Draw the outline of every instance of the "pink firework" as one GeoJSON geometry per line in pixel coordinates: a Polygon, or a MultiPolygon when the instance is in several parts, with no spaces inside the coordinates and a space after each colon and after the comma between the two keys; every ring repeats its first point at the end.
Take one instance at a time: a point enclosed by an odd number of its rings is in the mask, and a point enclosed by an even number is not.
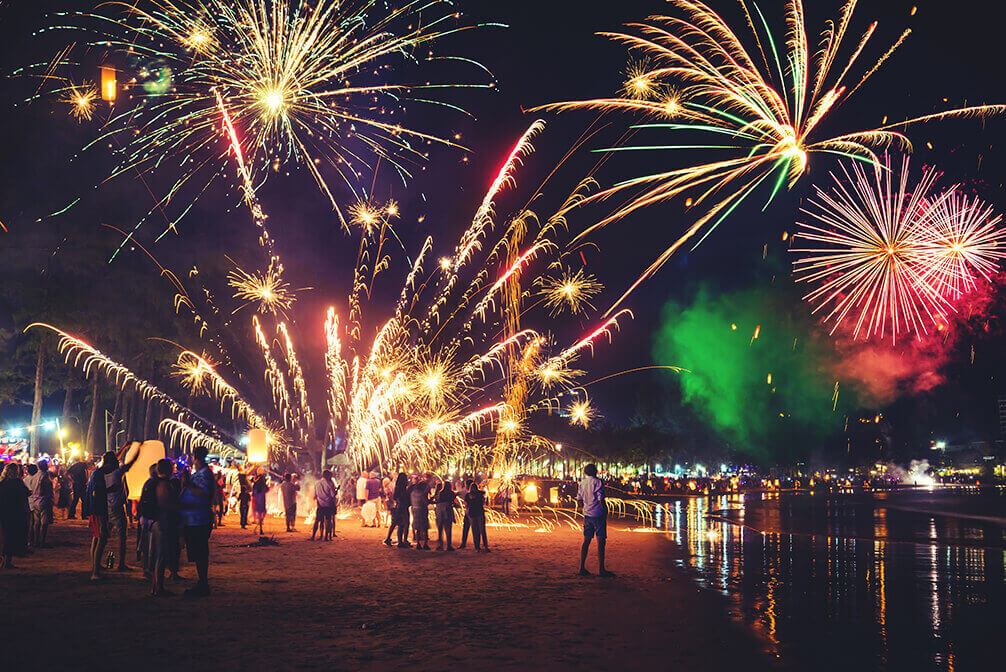
{"type": "Polygon", "coordinates": [[[800,256],[793,265],[797,280],[813,287],[804,297],[831,327],[832,334],[842,326],[850,326],[854,338],[889,337],[894,344],[899,336],[913,332],[920,338],[930,326],[943,326],[954,309],[950,302],[933,284],[935,276],[924,261],[929,257],[921,254],[920,240],[932,238],[928,214],[934,202],[928,195],[936,178],[935,170],[925,170],[919,183],[909,192],[909,160],[904,157],[899,174],[892,170],[886,156],[882,164],[842,166],[844,180],[832,174],[835,184],[829,191],[818,188],[804,211],[815,223],[800,223],[796,238],[807,241],[807,246],[792,249],[800,256]]]}
{"type": "Polygon", "coordinates": [[[957,301],[962,295],[977,289],[980,282],[987,282],[998,272],[998,261],[1006,256],[1006,231],[1000,227],[1002,216],[993,214],[993,207],[975,198],[971,199],[953,189],[934,201],[927,214],[927,225],[919,227],[917,233],[918,260],[923,267],[923,279],[949,301],[957,301]]]}

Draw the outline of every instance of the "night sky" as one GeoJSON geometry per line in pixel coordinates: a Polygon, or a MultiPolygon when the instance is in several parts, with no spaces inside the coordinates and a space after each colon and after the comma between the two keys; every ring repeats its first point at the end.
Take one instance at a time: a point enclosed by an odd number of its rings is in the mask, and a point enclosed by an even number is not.
{"type": "MultiPolygon", "coordinates": [[[[546,103],[608,96],[619,90],[628,58],[623,47],[595,34],[662,11],[666,3],[651,1],[600,2],[512,0],[458,3],[473,21],[502,21],[509,29],[491,28],[454,39],[440,50],[477,59],[494,73],[499,89],[452,96],[475,117],[409,106],[406,117],[413,126],[459,135],[472,154],[439,148],[407,189],[386,173],[378,176],[377,196],[399,200],[403,215],[399,231],[411,253],[432,232],[445,253],[466,225],[513,141],[540,115],[548,124],[519,179],[517,193],[497,210],[518,207],[596,116],[594,112],[529,113],[524,110],[546,103]]],[[[847,40],[854,41],[874,18],[880,24],[860,67],[869,66],[909,26],[914,33],[856,96],[832,114],[822,131],[833,135],[878,126],[885,115],[892,121],[958,106],[1006,102],[1001,70],[1002,23],[986,1],[908,2],[861,2],[847,40]]],[[[101,222],[130,229],[151,205],[150,197],[136,180],[121,179],[93,188],[112,166],[109,156],[97,150],[68,161],[95,133],[95,124],[76,124],[56,100],[14,107],[33,91],[25,80],[3,80],[0,179],[0,220],[14,233],[33,227],[57,227],[63,244],[118,244],[101,222]],[[80,195],[85,198],[65,215],[36,222],[80,195]]],[[[793,230],[801,201],[837,167],[836,161],[817,155],[799,184],[762,211],[766,194],[757,196],[720,226],[696,251],[680,253],[627,301],[637,318],[625,322],[612,347],[598,347],[589,378],[656,363],[701,368],[702,361],[654,361],[654,341],[667,303],[689,304],[700,286],[714,292],[761,291],[788,308],[790,321],[811,322],[789,275],[790,262],[781,233],[793,230]]],[[[848,412],[884,410],[905,447],[925,446],[931,436],[952,441],[999,438],[995,404],[1006,362],[998,319],[968,331],[940,362],[941,384],[920,393],[905,392],[874,400],[862,395],[848,412]]],[[[323,310],[328,304],[344,305],[356,242],[339,232],[335,216],[304,170],[270,179],[260,194],[294,287],[313,287],[300,301],[295,315],[300,323],[318,323],[317,341],[307,345],[321,356],[323,310]]],[[[957,183],[1001,208],[1004,204],[1006,118],[945,121],[909,128],[916,166],[935,163],[944,174],[943,184],[957,183]]],[[[641,210],[592,238],[601,250],[586,252],[587,268],[607,285],[598,307],[606,308],[690,222],[680,201],[641,210]]],[[[219,186],[207,193],[172,234],[150,248],[163,263],[181,269],[195,261],[210,264],[221,248],[239,259],[254,246],[249,219],[234,190],[219,186]]],[[[630,374],[591,388],[591,400],[610,421],[624,424],[639,412],[680,418],[694,412],[682,404],[675,373],[630,374]]],[[[87,3],[0,1],[0,63],[6,73],[27,62],[49,59],[62,45],[57,37],[31,36],[53,10],[88,7],[87,3]]],[[[611,159],[597,175],[602,186],[678,164],[691,154],[637,153],[611,159]]],[[[550,182],[543,209],[555,205],[600,156],[581,149],[550,182]]],[[[839,1],[814,1],[806,8],[810,38],[837,12],[839,1]]],[[[95,272],[90,281],[115,282],[117,265],[146,265],[136,250],[95,272]]],[[[588,143],[589,150],[610,146],[631,119],[611,117],[612,127],[588,143]]],[[[743,19],[734,0],[708,0],[741,31],[743,19]]],[[[374,301],[394,301],[404,265],[400,261],[387,281],[388,293],[374,301]]],[[[572,229],[582,229],[603,213],[592,208],[570,219],[572,229]]],[[[781,17],[781,2],[766,0],[759,5],[770,21],[781,17]]],[[[146,246],[163,227],[152,220],[137,237],[146,246]]],[[[0,231],[0,260],[13,254],[0,231]]],[[[577,333],[569,324],[552,327],[569,339],[577,333]]],[[[149,185],[154,192],[165,186],[155,176],[149,185]]],[[[595,316],[581,322],[584,329],[598,320],[595,316]]],[[[992,299],[993,311],[1002,302],[997,293],[992,299]]]]}

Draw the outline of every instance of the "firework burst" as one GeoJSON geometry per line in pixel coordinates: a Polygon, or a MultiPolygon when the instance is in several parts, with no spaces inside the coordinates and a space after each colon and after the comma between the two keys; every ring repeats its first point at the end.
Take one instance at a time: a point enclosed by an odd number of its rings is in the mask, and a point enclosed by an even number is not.
{"type": "Polygon", "coordinates": [[[567,270],[560,277],[550,276],[544,278],[541,284],[541,294],[545,301],[545,305],[550,309],[553,316],[567,310],[572,314],[582,314],[589,310],[595,310],[590,300],[602,291],[603,287],[592,275],[585,274],[583,269],[579,269],[574,273],[567,270]]]}
{"type": "MultiPolygon", "coordinates": [[[[438,90],[495,86],[484,67],[468,58],[433,55],[432,48],[448,36],[477,26],[460,23],[460,14],[448,0],[411,0],[394,9],[380,0],[149,0],[105,3],[94,13],[57,13],[58,23],[47,30],[69,31],[77,42],[101,53],[106,60],[127,75],[126,93],[93,146],[121,145],[123,158],[114,175],[168,168],[177,175],[174,185],[151,212],[162,208],[200,174],[212,181],[228,166],[228,154],[241,150],[250,182],[256,186],[285,166],[305,167],[335,209],[339,209],[325,166],[359,199],[364,179],[382,162],[407,179],[412,167],[427,157],[429,144],[455,145],[455,140],[410,128],[400,120],[406,103],[431,104],[464,112],[448,102],[436,99],[438,90]],[[436,61],[472,66],[487,79],[484,83],[425,82],[417,84],[391,82],[390,68],[436,61]],[[226,125],[237,131],[238,149],[222,133],[221,107],[226,111],[226,125]]],[[[51,79],[51,63],[17,70],[51,79]]],[[[62,65],[76,67],[63,53],[62,65]]],[[[59,91],[78,92],[72,85],[59,91]]],[[[195,185],[195,194],[206,188],[195,185]]]]}
{"type": "Polygon", "coordinates": [[[916,185],[909,183],[909,162],[905,156],[898,172],[886,160],[880,167],[852,164],[851,171],[843,166],[841,178],[833,175],[835,184],[829,192],[818,188],[804,211],[814,223],[802,223],[795,239],[812,244],[791,250],[800,256],[794,263],[795,277],[813,287],[804,297],[831,327],[832,334],[849,320],[854,338],[878,336],[895,342],[900,335],[914,332],[919,339],[931,327],[941,328],[955,311],[953,303],[963,292],[976,286],[975,274],[990,278],[1003,254],[997,247],[1004,235],[990,208],[951,191],[934,194],[935,171],[927,168],[916,185]]]}
{"type": "Polygon", "coordinates": [[[856,131],[830,137],[821,131],[822,122],[863,85],[909,34],[907,30],[858,80],[849,78],[877,27],[874,22],[860,37],[847,59],[838,59],[857,1],[845,2],[836,21],[828,21],[814,52],[808,37],[802,0],[785,0],[785,39],[774,38],[756,4],[741,0],[750,34],[747,45],[727,22],[699,0],[669,0],[677,15],[653,17],[646,23],[630,25],[634,33],[604,33],[641,57],[629,71],[621,96],[548,105],[552,109],[593,109],[605,112],[631,112],[643,120],[629,130],[710,137],[709,143],[669,142],[611,147],[603,152],[696,150],[721,155],[714,161],[691,162],[685,167],[630,179],[595,194],[588,201],[624,194],[629,198],[611,214],[581,232],[581,238],[645,206],[686,194],[699,215],[695,222],[659,256],[628,291],[612,307],[611,312],[639,284],[656,272],[679,247],[701,233],[695,246],[762,184],[770,186],[769,201],[785,185],[793,185],[806,171],[812,154],[832,154],[877,162],[876,149],[896,146],[911,148],[907,138],[892,129],[914,123],[955,116],[986,115],[1005,111],[1002,105],[956,109],[874,129],[856,131]]]}

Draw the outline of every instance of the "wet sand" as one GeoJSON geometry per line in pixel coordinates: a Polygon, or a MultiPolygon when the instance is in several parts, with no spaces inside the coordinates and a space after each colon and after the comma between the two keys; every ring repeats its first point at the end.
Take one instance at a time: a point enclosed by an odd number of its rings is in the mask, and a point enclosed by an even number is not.
{"type": "MultiPolygon", "coordinates": [[[[752,634],[729,620],[719,596],[699,589],[671,560],[678,551],[662,535],[626,532],[623,524],[609,523],[608,566],[619,574],[615,578],[581,577],[575,574],[581,533],[568,529],[539,534],[530,529],[488,529],[491,554],[476,554],[472,548],[453,553],[387,548],[380,544],[386,530],[362,529],[357,520],[338,520],[338,539],[328,543],[310,542],[305,532],[285,533],[282,520],[268,519],[265,534],[275,536],[279,546],[243,548],[258,537],[229,516],[211,538],[211,598],[184,598],[180,593],[194,578],[194,566],[183,564],[184,581],[169,585],[176,597],[152,598],[139,570],[109,573],[99,586],[87,582],[88,529],[81,521],[58,521],[50,530],[50,547],[16,560],[17,569],[0,571],[0,670],[67,669],[77,671],[158,670],[441,670],[471,666],[481,669],[689,670],[764,669],[769,665],[752,634]]],[[[592,546],[588,567],[596,570],[596,555],[592,546]]]]}

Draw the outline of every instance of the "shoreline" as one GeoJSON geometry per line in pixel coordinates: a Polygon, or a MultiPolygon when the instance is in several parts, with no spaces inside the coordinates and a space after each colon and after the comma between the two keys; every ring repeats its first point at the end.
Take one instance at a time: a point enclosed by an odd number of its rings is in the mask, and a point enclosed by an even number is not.
{"type": "MultiPolygon", "coordinates": [[[[567,528],[541,533],[526,528],[490,530],[490,554],[476,554],[471,548],[453,553],[385,548],[380,542],[386,530],[361,527],[355,517],[337,521],[338,539],[330,543],[308,542],[302,518],[299,532],[285,533],[283,521],[269,517],[265,533],[280,542],[278,546],[248,547],[258,536],[238,526],[236,516],[228,516],[211,540],[210,582],[214,592],[209,598],[152,598],[139,570],[109,574],[98,586],[86,581],[88,531],[82,521],[58,521],[50,530],[50,547],[18,560],[17,569],[0,572],[0,589],[10,598],[0,616],[2,631],[16,638],[16,646],[4,646],[3,663],[31,667],[40,662],[82,669],[124,670],[141,663],[146,670],[184,667],[189,670],[249,668],[346,670],[398,668],[440,670],[473,663],[494,670],[547,665],[554,669],[627,669],[724,670],[740,664],[755,670],[772,667],[754,633],[729,617],[725,600],[700,586],[674,561],[680,550],[667,536],[627,532],[623,520],[609,523],[608,564],[619,575],[611,579],[575,575],[581,534],[567,528]]],[[[187,580],[167,586],[179,594],[190,583],[195,569],[186,562],[180,571],[187,580]]],[[[587,567],[596,570],[596,552],[592,545],[587,567]]],[[[455,526],[455,546],[461,530],[455,526]]]]}

